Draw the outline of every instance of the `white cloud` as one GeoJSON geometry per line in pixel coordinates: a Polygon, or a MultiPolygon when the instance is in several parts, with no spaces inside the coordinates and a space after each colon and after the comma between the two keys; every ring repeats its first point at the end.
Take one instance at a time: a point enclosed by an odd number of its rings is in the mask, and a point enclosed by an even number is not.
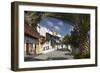
{"type": "Polygon", "coordinates": [[[53,25],[54,24],[50,21],[47,21],[47,23],[51,28],[53,25]]]}
{"type": "Polygon", "coordinates": [[[60,20],[57,24],[61,26],[63,26],[63,22],[61,21],[60,20]]]}
{"type": "Polygon", "coordinates": [[[56,26],[53,27],[58,31],[60,31],[60,27],[56,26]]]}
{"type": "Polygon", "coordinates": [[[70,31],[73,31],[74,28],[71,26],[70,29],[70,31]]]}

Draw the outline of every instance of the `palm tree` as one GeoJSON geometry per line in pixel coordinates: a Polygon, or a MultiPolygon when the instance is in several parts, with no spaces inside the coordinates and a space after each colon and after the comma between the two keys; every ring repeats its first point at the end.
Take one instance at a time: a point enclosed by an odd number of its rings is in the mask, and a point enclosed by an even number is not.
{"type": "MultiPolygon", "coordinates": [[[[78,46],[80,50],[79,57],[82,58],[89,58],[90,56],[90,51],[89,42],[88,33],[90,30],[90,23],[89,25],[90,21],[90,16],[85,14],[86,15],[82,14],[77,14],[73,16],[75,19],[74,18],[76,26],[75,24],[74,26],[74,32],[76,32],[77,36],[76,35],[76,39],[77,37],[76,42],[78,42],[79,45],[78,46]],[[78,39],[78,40],[77,41],[77,39],[78,39]]],[[[73,39],[72,41],[74,41],[73,39]]],[[[74,35],[74,37],[75,37],[75,36],[74,35]]]]}
{"type": "Polygon", "coordinates": [[[88,57],[86,56],[90,57],[89,54],[90,56],[90,51],[89,42],[88,33],[90,30],[90,19],[89,15],[81,15],[80,17],[81,21],[80,19],[81,23],[80,21],[80,27],[78,27],[82,30],[79,31],[80,39],[80,46],[81,52],[80,52],[82,57],[88,57]]]}

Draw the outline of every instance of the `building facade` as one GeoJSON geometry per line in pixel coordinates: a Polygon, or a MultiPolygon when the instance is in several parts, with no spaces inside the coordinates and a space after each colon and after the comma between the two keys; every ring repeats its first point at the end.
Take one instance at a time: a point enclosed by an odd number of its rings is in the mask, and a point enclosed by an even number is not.
{"type": "MultiPolygon", "coordinates": [[[[43,41],[42,45],[40,42],[41,47],[37,48],[41,51],[38,51],[43,54],[43,53],[47,53],[55,50],[58,48],[59,44],[58,44],[61,36],[56,34],[53,34],[56,32],[51,32],[50,30],[45,27],[40,26],[38,27],[37,28],[38,33],[39,32],[42,37],[45,37],[43,38],[42,39],[42,43],[43,41]]],[[[39,24],[38,23],[38,25],[39,25],[39,24]]]]}

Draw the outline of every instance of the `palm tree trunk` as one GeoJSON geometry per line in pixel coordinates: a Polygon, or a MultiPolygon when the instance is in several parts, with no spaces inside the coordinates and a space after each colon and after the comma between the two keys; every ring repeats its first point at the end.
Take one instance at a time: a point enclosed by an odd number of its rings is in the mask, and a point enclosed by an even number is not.
{"type": "Polygon", "coordinates": [[[79,47],[80,53],[79,51],[80,57],[81,58],[83,58],[87,56],[89,57],[90,56],[90,52],[89,41],[87,37],[87,33],[86,32],[84,33],[85,32],[80,30],[82,30],[81,27],[81,20],[83,19],[80,19],[80,15],[74,15],[75,19],[75,23],[76,23],[74,26],[75,30],[76,30],[79,36],[79,41],[80,39],[79,43],[79,47]]]}
{"type": "Polygon", "coordinates": [[[80,56],[83,57],[87,57],[88,56],[89,57],[90,56],[90,52],[89,41],[86,34],[81,33],[80,38],[80,46],[79,44],[80,52],[80,56]]]}

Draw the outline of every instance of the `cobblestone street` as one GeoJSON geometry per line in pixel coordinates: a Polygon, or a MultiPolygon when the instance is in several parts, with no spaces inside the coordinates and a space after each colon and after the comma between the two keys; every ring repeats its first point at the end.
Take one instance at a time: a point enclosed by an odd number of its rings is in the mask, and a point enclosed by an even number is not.
{"type": "Polygon", "coordinates": [[[69,51],[63,50],[56,50],[48,53],[35,56],[31,56],[33,55],[26,57],[25,56],[25,61],[40,61],[53,60],[60,60],[69,59],[73,59],[73,57],[70,53],[69,51]]]}

